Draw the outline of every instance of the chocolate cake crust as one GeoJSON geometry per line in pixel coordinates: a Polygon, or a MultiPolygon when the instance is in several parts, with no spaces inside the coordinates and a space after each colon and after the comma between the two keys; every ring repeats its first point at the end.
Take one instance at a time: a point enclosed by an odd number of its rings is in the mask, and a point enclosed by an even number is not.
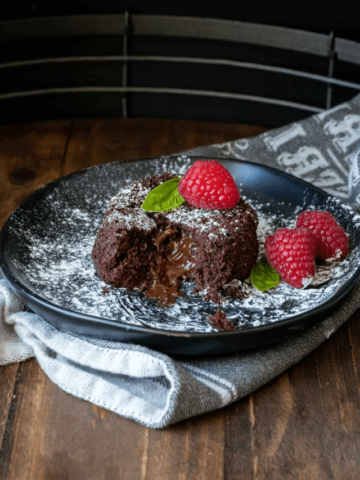
{"type": "Polygon", "coordinates": [[[258,221],[256,213],[247,202],[241,199],[234,208],[227,210],[213,210],[194,207],[186,202],[176,209],[165,212],[145,212],[141,206],[149,192],[158,185],[177,176],[169,172],[129,184],[112,199],[96,238],[92,254],[97,273],[106,283],[115,287],[123,287],[145,291],[147,296],[158,299],[161,305],[173,304],[180,293],[181,281],[186,280],[195,282],[195,293],[199,293],[207,300],[220,303],[225,294],[241,298],[242,294],[240,290],[225,288],[233,280],[243,280],[248,277],[258,255],[258,243],[256,232],[258,221]]]}

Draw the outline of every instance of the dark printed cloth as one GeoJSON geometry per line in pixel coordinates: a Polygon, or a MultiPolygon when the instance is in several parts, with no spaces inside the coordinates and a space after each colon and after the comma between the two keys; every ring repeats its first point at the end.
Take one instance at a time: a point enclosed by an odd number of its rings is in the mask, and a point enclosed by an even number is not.
{"type": "MultiPolygon", "coordinates": [[[[256,137],[215,145],[200,147],[185,153],[195,155],[203,155],[211,157],[225,157],[235,158],[276,168],[307,181],[346,202],[349,202],[348,180],[350,168],[360,148],[360,94],[350,101],[342,104],[304,120],[263,134],[256,137]]],[[[351,182],[355,186],[350,188],[353,203],[353,193],[357,186],[360,193],[360,159],[356,169],[352,169],[351,182]]]]}
{"type": "MultiPolygon", "coordinates": [[[[263,385],[295,364],[332,335],[360,306],[360,284],[355,288],[342,306],[325,320],[293,338],[277,345],[255,351],[227,356],[185,361],[176,361],[170,357],[140,346],[90,339],[57,329],[35,314],[24,311],[23,306],[11,291],[5,280],[0,280],[0,366],[35,356],[50,379],[66,392],[139,422],[152,428],[162,428],[186,418],[222,407],[243,397],[263,385]]],[[[217,145],[200,147],[187,153],[212,157],[233,157],[278,168],[314,184],[345,202],[360,202],[360,95],[352,100],[300,122],[255,137],[217,145]]]]}
{"type": "Polygon", "coordinates": [[[351,165],[349,177],[349,199],[351,204],[356,205],[360,205],[360,148],[354,155],[351,165]]]}

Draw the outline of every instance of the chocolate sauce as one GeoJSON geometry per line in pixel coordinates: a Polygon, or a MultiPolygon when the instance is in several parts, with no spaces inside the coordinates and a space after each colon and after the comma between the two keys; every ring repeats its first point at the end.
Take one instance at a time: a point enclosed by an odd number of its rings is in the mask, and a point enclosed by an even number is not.
{"type": "Polygon", "coordinates": [[[151,298],[157,298],[159,305],[164,306],[174,304],[177,296],[182,295],[179,291],[181,284],[181,280],[186,278],[191,272],[195,268],[194,243],[192,239],[183,236],[177,228],[169,227],[158,234],[154,242],[158,249],[158,254],[154,264],[151,267],[154,278],[154,282],[152,286],[146,290],[146,297],[151,298]]]}

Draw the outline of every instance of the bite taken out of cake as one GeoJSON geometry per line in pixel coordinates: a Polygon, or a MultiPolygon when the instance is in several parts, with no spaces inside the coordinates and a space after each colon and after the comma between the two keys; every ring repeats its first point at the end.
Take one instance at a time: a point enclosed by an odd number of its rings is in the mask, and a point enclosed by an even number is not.
{"type": "Polygon", "coordinates": [[[256,232],[258,221],[256,213],[248,203],[241,199],[236,185],[229,172],[215,160],[195,162],[182,179],[171,173],[165,173],[134,182],[126,186],[112,199],[96,238],[92,254],[97,273],[105,283],[117,288],[137,289],[164,306],[176,303],[176,297],[183,295],[180,289],[183,281],[194,281],[194,293],[200,293],[205,300],[220,303],[227,296],[242,298],[241,281],[249,277],[252,268],[257,259],[259,247],[256,232]],[[200,162],[200,171],[193,173],[200,162]]]}

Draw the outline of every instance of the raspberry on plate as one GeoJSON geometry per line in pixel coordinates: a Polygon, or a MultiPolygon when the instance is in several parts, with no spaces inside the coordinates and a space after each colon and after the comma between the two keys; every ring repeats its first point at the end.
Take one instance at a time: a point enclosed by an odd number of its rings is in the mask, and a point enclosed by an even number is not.
{"type": "Polygon", "coordinates": [[[316,257],[321,260],[329,262],[339,261],[346,256],[349,250],[349,241],[344,229],[339,225],[331,213],[319,211],[306,211],[301,213],[297,219],[296,226],[298,227],[310,229],[316,237],[318,241],[318,245],[316,257]]]}
{"type": "Polygon", "coordinates": [[[215,160],[198,160],[188,169],[178,186],[178,190],[181,196],[190,204],[197,207],[208,209],[229,209],[234,208],[241,198],[236,184],[231,174],[225,167],[215,160]]]}
{"type": "Polygon", "coordinates": [[[276,231],[274,235],[270,235],[266,238],[265,247],[265,251],[269,262],[285,282],[296,288],[301,289],[310,285],[315,274],[315,258],[317,247],[317,240],[310,230],[303,228],[287,229],[289,228],[281,228],[276,231]]]}

